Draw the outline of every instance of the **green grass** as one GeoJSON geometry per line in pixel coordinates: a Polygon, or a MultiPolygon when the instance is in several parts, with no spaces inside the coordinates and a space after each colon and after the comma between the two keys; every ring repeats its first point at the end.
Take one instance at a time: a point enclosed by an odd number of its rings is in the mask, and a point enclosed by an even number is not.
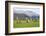
{"type": "Polygon", "coordinates": [[[39,27],[39,19],[38,21],[34,20],[33,21],[31,20],[30,19],[28,23],[27,20],[14,20],[14,24],[13,27],[16,28],[22,28],[33,27],[39,27]],[[18,21],[20,22],[17,22],[18,21]]]}

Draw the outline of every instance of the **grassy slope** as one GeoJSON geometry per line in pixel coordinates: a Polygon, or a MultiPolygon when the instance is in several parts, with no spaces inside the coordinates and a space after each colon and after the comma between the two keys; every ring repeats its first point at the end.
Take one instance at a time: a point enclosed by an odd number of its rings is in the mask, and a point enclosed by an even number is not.
{"type": "MultiPolygon", "coordinates": [[[[30,20],[30,22],[29,23],[26,22],[26,23],[25,22],[26,20],[21,20],[21,21],[24,21],[24,22],[19,22],[19,23],[17,23],[17,20],[14,20],[14,28],[39,27],[39,21],[32,21],[30,20]]],[[[20,21],[20,20],[19,20],[20,21]]]]}

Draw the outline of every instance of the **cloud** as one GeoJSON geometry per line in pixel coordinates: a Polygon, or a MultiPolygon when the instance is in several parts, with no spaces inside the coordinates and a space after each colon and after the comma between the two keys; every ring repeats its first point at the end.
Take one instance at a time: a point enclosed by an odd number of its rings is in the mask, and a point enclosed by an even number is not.
{"type": "Polygon", "coordinates": [[[15,8],[13,9],[14,13],[25,13],[29,14],[31,11],[37,14],[40,14],[40,9],[38,8],[15,8]]]}

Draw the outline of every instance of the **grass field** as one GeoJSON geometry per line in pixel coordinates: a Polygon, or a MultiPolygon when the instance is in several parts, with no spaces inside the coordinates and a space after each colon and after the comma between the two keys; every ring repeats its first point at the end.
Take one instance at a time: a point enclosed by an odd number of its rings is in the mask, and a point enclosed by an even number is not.
{"type": "Polygon", "coordinates": [[[39,20],[36,21],[36,20],[31,21],[33,20],[29,20],[29,22],[26,21],[28,20],[14,20],[14,24],[13,27],[16,28],[22,28],[33,27],[39,27],[39,20]]]}

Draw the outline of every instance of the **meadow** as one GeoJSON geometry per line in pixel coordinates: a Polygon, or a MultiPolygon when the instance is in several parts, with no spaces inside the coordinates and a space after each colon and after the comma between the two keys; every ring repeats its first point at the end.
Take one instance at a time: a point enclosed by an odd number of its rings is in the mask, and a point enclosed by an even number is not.
{"type": "Polygon", "coordinates": [[[33,27],[39,27],[40,26],[39,23],[39,19],[37,20],[14,20],[13,27],[16,28],[27,28],[30,27],[28,28],[33,27]]]}

